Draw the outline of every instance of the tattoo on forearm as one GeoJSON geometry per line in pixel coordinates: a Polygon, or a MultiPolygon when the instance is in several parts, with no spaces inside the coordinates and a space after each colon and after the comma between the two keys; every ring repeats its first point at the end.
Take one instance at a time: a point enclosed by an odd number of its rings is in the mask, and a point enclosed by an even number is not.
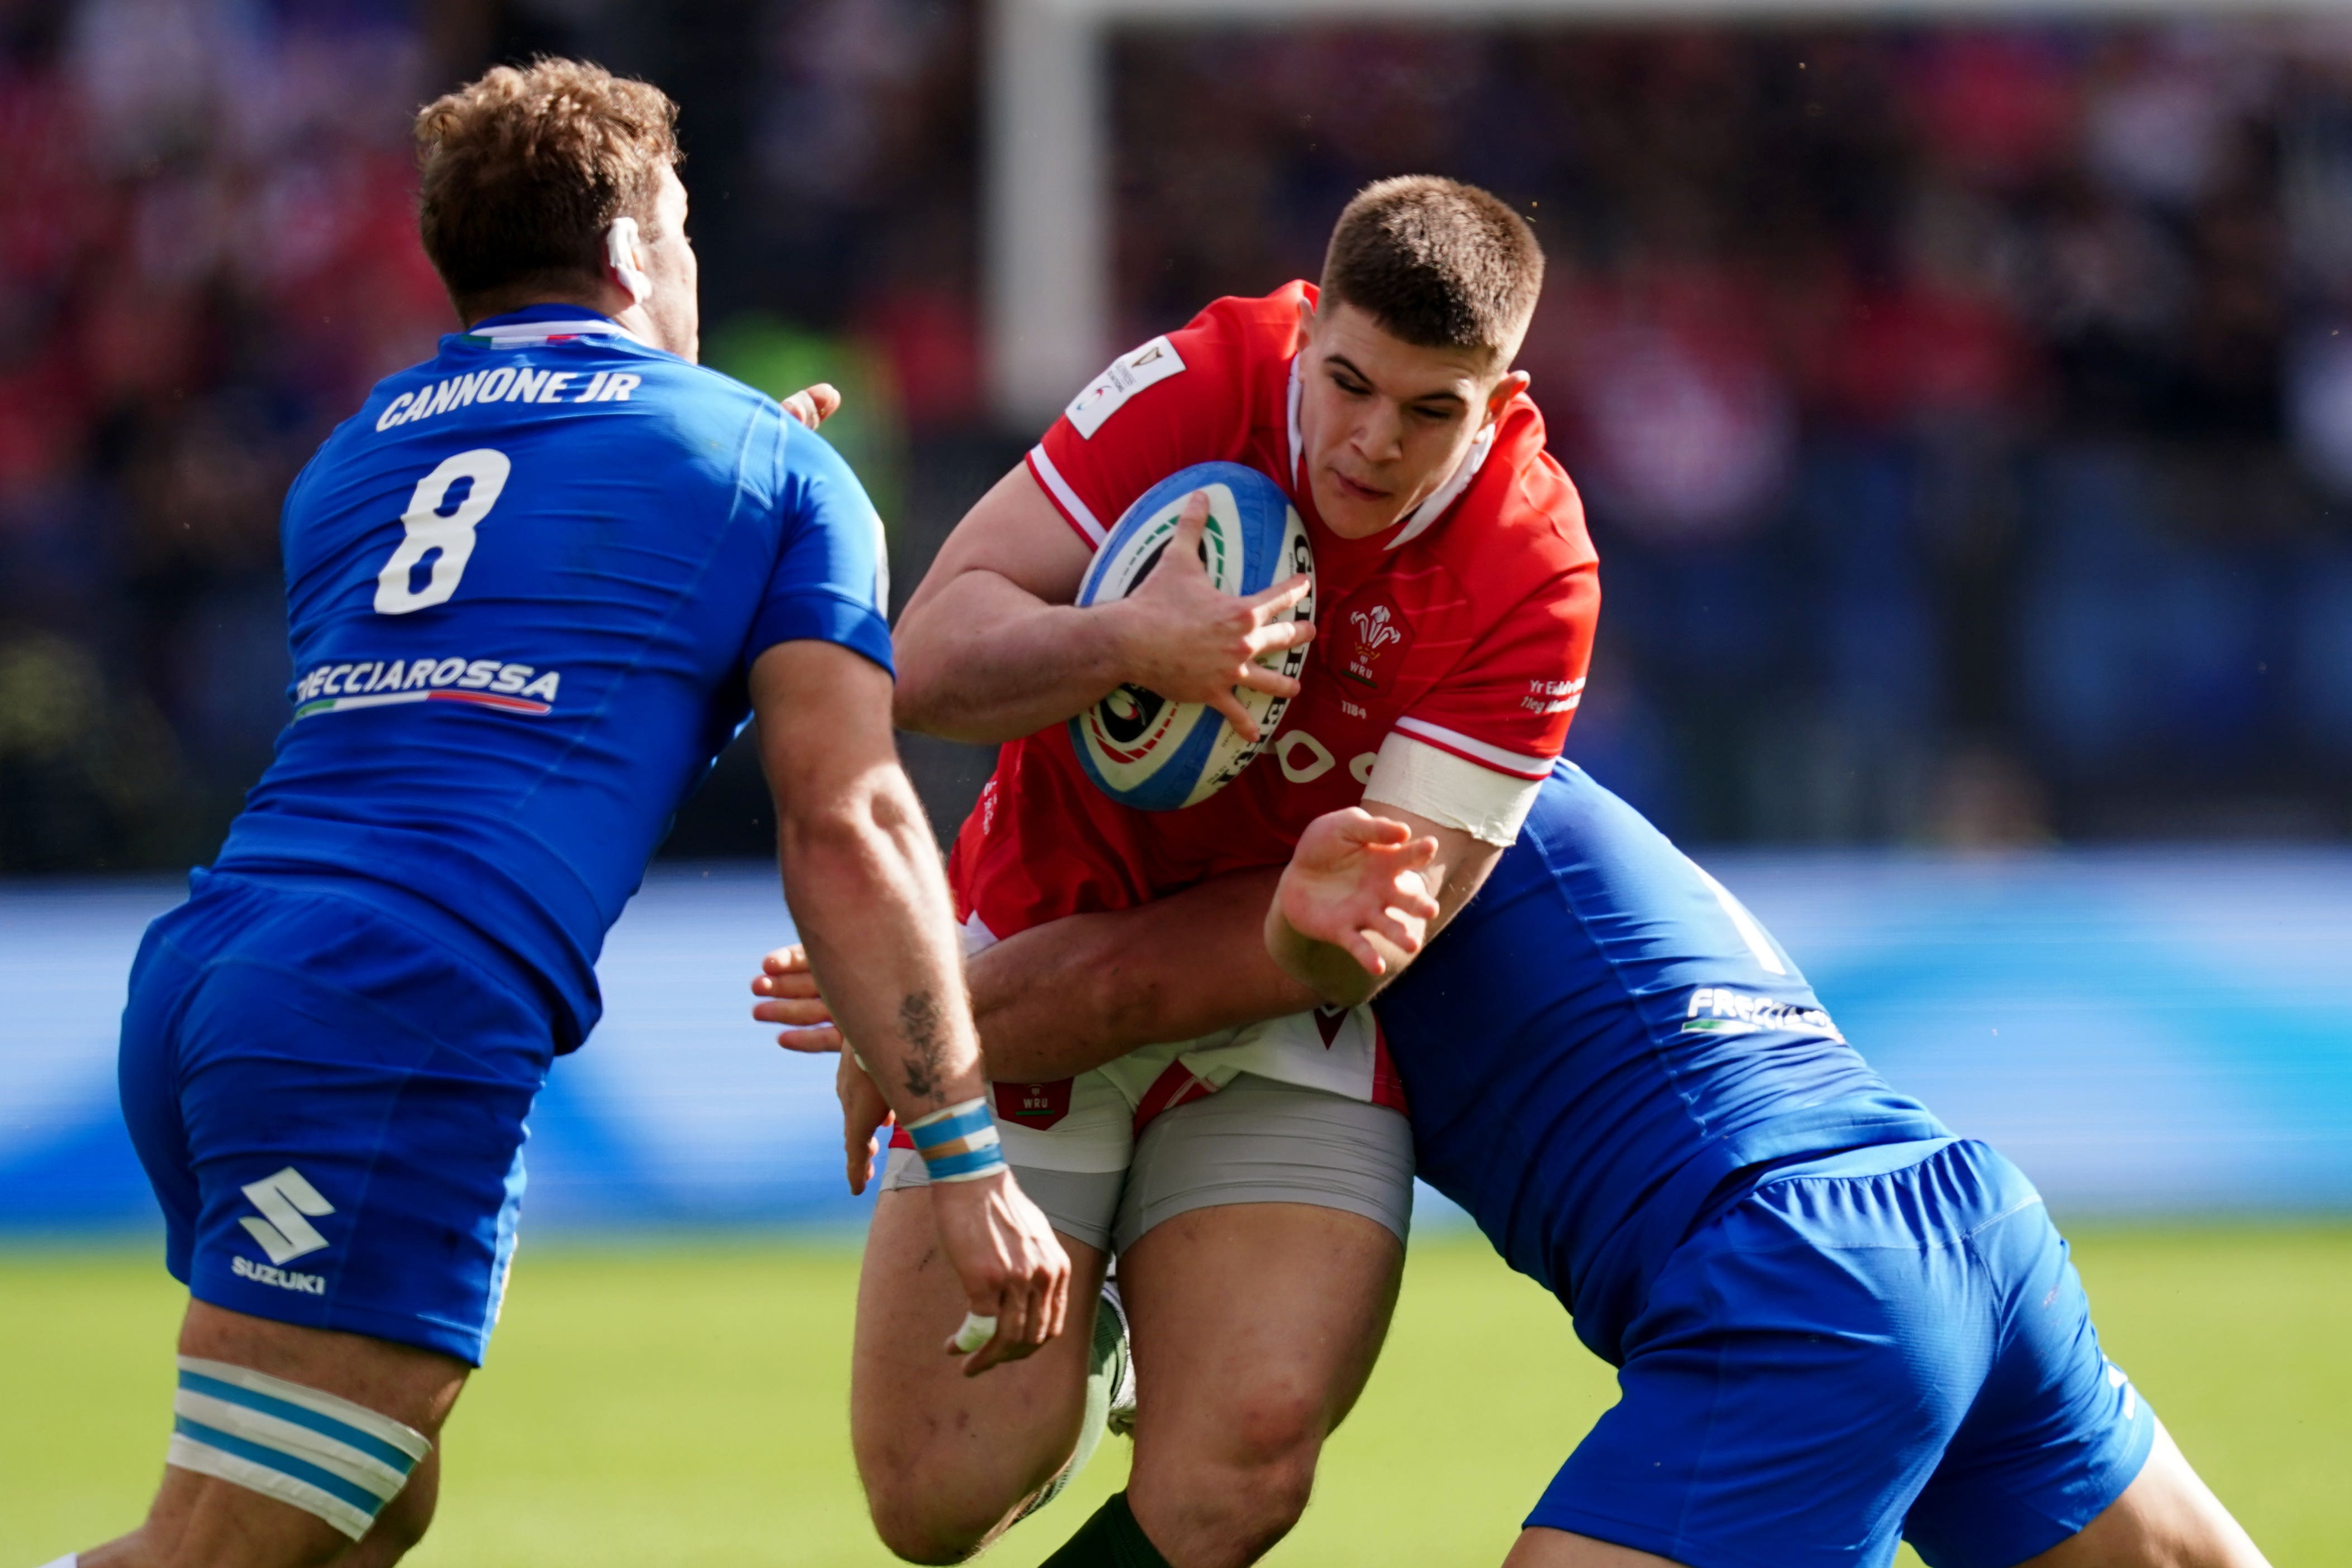
{"type": "Polygon", "coordinates": [[[937,998],[926,990],[907,994],[900,1006],[898,1022],[908,1046],[902,1068],[907,1093],[918,1101],[932,1099],[942,1092],[948,1047],[944,1016],[937,998]]]}

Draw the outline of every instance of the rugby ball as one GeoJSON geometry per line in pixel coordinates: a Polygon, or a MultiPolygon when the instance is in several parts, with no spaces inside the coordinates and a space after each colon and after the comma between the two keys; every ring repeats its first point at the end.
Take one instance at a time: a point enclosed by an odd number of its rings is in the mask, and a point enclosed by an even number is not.
{"type": "MultiPolygon", "coordinates": [[[[1205,491],[1210,507],[1200,553],[1210,580],[1218,590],[1239,596],[1256,594],[1299,571],[1312,577],[1312,551],[1305,526],[1285,493],[1265,475],[1238,464],[1217,462],[1186,467],[1151,487],[1129,508],[1100,546],[1076,595],[1081,607],[1111,602],[1131,593],[1160,561],[1190,496],[1205,491]]],[[[1244,743],[1219,712],[1202,704],[1175,704],[1143,687],[1127,684],[1069,721],[1072,743],[1089,779],[1115,800],[1143,810],[1172,810],[1198,804],[1236,778],[1272,738],[1288,700],[1248,688],[1235,689],[1261,732],[1258,743],[1244,743]]],[[[1266,660],[1286,675],[1297,677],[1307,657],[1303,645],[1266,660]]],[[[1313,618],[1312,588],[1291,613],[1297,621],[1313,618]]]]}

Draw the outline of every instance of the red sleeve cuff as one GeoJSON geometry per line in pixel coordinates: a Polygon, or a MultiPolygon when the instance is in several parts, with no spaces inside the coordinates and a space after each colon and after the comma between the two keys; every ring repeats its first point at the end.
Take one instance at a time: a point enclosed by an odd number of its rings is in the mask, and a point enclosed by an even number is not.
{"type": "Polygon", "coordinates": [[[1406,716],[1394,722],[1395,732],[1488,769],[1523,779],[1539,780],[1548,776],[1556,758],[1556,754],[1539,755],[1523,752],[1488,743],[1421,718],[1406,716]]]}
{"type": "Polygon", "coordinates": [[[1064,518],[1093,551],[1100,547],[1109,531],[1054,465],[1042,441],[1031,449],[1025,460],[1031,474],[1064,518]]]}

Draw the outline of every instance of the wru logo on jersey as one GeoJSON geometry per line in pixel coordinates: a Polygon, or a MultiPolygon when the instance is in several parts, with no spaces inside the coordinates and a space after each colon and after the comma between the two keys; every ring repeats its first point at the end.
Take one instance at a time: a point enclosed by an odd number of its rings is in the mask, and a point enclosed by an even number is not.
{"type": "Polygon", "coordinates": [[[271,1176],[242,1186],[242,1193],[261,1213],[242,1218],[239,1225],[257,1242],[269,1260],[269,1266],[257,1265],[241,1257],[232,1259],[232,1270],[241,1277],[279,1288],[324,1295],[326,1280],[316,1274],[288,1271],[278,1266],[329,1247],[329,1240],[309,1220],[335,1213],[333,1206],[296,1169],[289,1166],[271,1176]]]}
{"type": "Polygon", "coordinates": [[[1366,652],[1377,651],[1391,643],[1402,641],[1402,634],[1391,622],[1391,612],[1387,605],[1376,604],[1367,611],[1357,611],[1349,617],[1357,630],[1360,642],[1366,652]]]}
{"type": "Polygon", "coordinates": [[[1394,603],[1375,599],[1346,612],[1345,619],[1354,634],[1353,647],[1339,659],[1337,672],[1377,691],[1386,691],[1386,682],[1404,659],[1414,632],[1394,603]]]}

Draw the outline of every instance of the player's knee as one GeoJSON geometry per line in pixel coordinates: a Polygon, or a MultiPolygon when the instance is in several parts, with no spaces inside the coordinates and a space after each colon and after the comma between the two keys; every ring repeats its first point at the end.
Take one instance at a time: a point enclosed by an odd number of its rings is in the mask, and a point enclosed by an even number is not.
{"type": "Polygon", "coordinates": [[[431,1476],[413,1476],[410,1483],[385,1506],[351,1556],[339,1562],[338,1568],[389,1568],[422,1542],[435,1517],[438,1493],[431,1476]]]}
{"type": "Polygon", "coordinates": [[[331,1528],[319,1533],[303,1562],[347,1561],[359,1568],[394,1563],[421,1536],[433,1513],[436,1475],[432,1443],[425,1435],[373,1410],[337,1396],[232,1364],[182,1354],[174,1402],[175,1430],[166,1456],[169,1466],[291,1505],[331,1528]]]}
{"type": "Polygon", "coordinates": [[[1225,1424],[1229,1441],[1225,1459],[1236,1468],[1274,1477],[1289,1473],[1302,1464],[1311,1479],[1315,1456],[1325,1435],[1323,1400],[1304,1390],[1269,1384],[1242,1395],[1229,1406],[1225,1424]]]}
{"type": "Polygon", "coordinates": [[[1004,1511],[989,1512],[979,1506],[959,1506],[962,1500],[950,1494],[950,1489],[922,1485],[918,1474],[908,1469],[887,1479],[869,1479],[867,1492],[869,1516],[878,1538],[886,1548],[903,1562],[924,1564],[946,1564],[962,1563],[978,1552],[1004,1511]]]}
{"type": "Polygon", "coordinates": [[[885,1548],[902,1562],[919,1564],[950,1564],[963,1563],[976,1554],[986,1537],[986,1530],[965,1531],[923,1511],[875,1508],[869,1511],[877,1535],[885,1548]]]}
{"type": "Polygon", "coordinates": [[[1298,1521],[1311,1496],[1318,1450],[1311,1446],[1270,1457],[1243,1474],[1234,1487],[1236,1548],[1250,1560],[1268,1550],[1298,1521]]]}
{"type": "Polygon", "coordinates": [[[1252,1554],[1267,1549],[1298,1521],[1311,1494],[1325,1426],[1320,1401],[1276,1385],[1258,1390],[1237,1400],[1229,1414],[1227,1449],[1219,1485],[1230,1500],[1235,1547],[1252,1554]]]}

